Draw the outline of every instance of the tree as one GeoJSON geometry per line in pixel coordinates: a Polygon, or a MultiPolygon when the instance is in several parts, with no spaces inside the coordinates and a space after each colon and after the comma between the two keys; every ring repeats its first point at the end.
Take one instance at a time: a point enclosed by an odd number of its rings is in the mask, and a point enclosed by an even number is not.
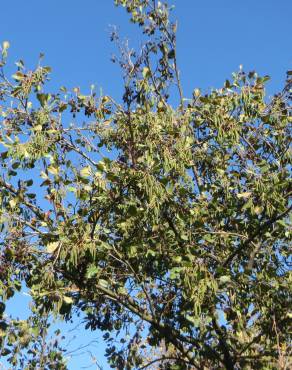
{"type": "MultiPolygon", "coordinates": [[[[124,91],[122,104],[108,96],[84,95],[77,89],[71,92],[63,88],[57,93],[45,93],[45,83],[51,71],[49,67],[40,65],[34,70],[27,70],[21,60],[11,82],[5,75],[4,70],[9,44],[4,42],[2,51],[0,94],[2,119],[0,123],[1,185],[1,313],[5,311],[5,303],[24,282],[29,289],[34,303],[34,319],[39,321],[53,313],[69,320],[74,312],[84,312],[87,329],[103,331],[108,347],[106,355],[110,364],[117,369],[144,369],[158,366],[162,369],[262,369],[289,368],[291,273],[288,262],[290,241],[291,191],[291,75],[289,71],[284,89],[269,100],[265,97],[265,83],[269,77],[260,77],[254,72],[246,73],[241,70],[221,88],[204,95],[197,88],[190,99],[184,98],[176,57],[176,24],[171,21],[167,4],[150,0],[116,0],[116,4],[124,6],[129,13],[132,21],[140,26],[148,40],[138,53],[120,45],[121,57],[113,59],[123,67],[124,91]]],[[[2,355],[8,354],[18,367],[17,353],[7,351],[7,324],[3,316],[1,327],[2,355]]],[[[118,37],[114,32],[111,39],[119,43],[118,37]]],[[[62,369],[64,365],[60,357],[60,365],[53,367],[62,369]]],[[[46,362],[41,368],[50,368],[46,362]]]]}

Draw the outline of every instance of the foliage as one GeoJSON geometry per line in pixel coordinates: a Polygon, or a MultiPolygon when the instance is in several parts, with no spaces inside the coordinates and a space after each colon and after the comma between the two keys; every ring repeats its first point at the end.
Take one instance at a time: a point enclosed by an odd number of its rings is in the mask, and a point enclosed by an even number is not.
{"type": "Polygon", "coordinates": [[[7,363],[11,364],[14,369],[34,370],[35,369],[51,369],[64,370],[67,368],[63,355],[64,349],[61,348],[59,342],[65,338],[60,336],[60,331],[58,330],[54,332],[54,337],[48,340],[48,330],[50,326],[48,322],[48,318],[44,316],[40,318],[37,314],[26,320],[2,320],[0,323],[1,357],[6,359],[7,363]]]}
{"type": "MultiPolygon", "coordinates": [[[[84,95],[77,89],[47,94],[44,85],[51,71],[49,67],[40,65],[34,70],[27,70],[22,61],[17,63],[17,70],[10,81],[4,73],[9,44],[3,44],[2,53],[0,90],[1,208],[1,271],[0,294],[4,304],[25,282],[33,299],[38,320],[52,313],[69,320],[74,311],[85,313],[86,329],[102,330],[108,346],[106,354],[113,368],[129,369],[159,366],[163,369],[263,369],[288,368],[290,335],[291,275],[288,262],[291,237],[291,141],[291,71],[283,90],[268,101],[265,94],[265,84],[268,78],[240,70],[221,88],[204,95],[196,88],[191,99],[184,98],[176,58],[176,24],[170,21],[168,4],[147,0],[117,0],[115,4],[125,6],[133,21],[141,27],[148,40],[138,53],[123,47],[120,58],[114,59],[122,66],[125,86],[122,105],[108,96],[97,96],[93,89],[89,95],[84,95]],[[173,102],[178,97],[177,109],[173,102]]],[[[1,338],[10,334],[3,324],[1,338]]],[[[2,355],[7,349],[7,342],[2,339],[2,355]]],[[[119,43],[118,36],[114,33],[112,39],[119,43]]]]}

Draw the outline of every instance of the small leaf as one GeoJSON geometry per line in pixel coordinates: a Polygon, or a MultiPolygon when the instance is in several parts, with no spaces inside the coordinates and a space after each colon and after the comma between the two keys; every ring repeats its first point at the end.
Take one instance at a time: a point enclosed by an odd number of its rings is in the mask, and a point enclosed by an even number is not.
{"type": "Polygon", "coordinates": [[[9,49],[10,45],[11,44],[7,41],[4,41],[2,44],[2,49],[5,50],[9,49]]]}
{"type": "Polygon", "coordinates": [[[177,256],[173,258],[173,261],[177,263],[180,263],[182,261],[182,257],[181,256],[177,256]]]}
{"type": "Polygon", "coordinates": [[[98,283],[101,287],[106,288],[108,287],[108,282],[107,281],[103,279],[99,279],[98,283]]]}
{"type": "Polygon", "coordinates": [[[226,88],[230,88],[231,86],[230,81],[228,80],[225,81],[225,86],[226,88]]]}
{"type": "Polygon", "coordinates": [[[173,280],[177,279],[180,275],[180,273],[182,269],[179,267],[175,267],[171,269],[170,272],[170,276],[169,276],[171,280],[173,280]]]}
{"type": "Polygon", "coordinates": [[[50,173],[56,176],[59,174],[59,169],[51,165],[49,166],[47,167],[49,168],[47,168],[50,173]]]}
{"type": "Polygon", "coordinates": [[[19,167],[20,163],[21,162],[15,162],[12,164],[12,168],[15,169],[17,169],[19,167]]]}
{"type": "Polygon", "coordinates": [[[250,192],[241,192],[243,193],[238,193],[237,196],[239,199],[246,199],[250,197],[252,193],[250,192]]]}
{"type": "Polygon", "coordinates": [[[19,81],[23,80],[25,77],[25,75],[21,72],[19,71],[12,75],[12,78],[14,78],[14,80],[19,81]]]}
{"type": "Polygon", "coordinates": [[[270,76],[267,75],[262,78],[262,82],[264,83],[270,80],[270,76]]]}
{"type": "Polygon", "coordinates": [[[30,179],[25,181],[26,185],[26,186],[30,186],[33,185],[33,181],[34,180],[30,179]]]}
{"type": "Polygon", "coordinates": [[[24,64],[23,60],[20,60],[14,64],[19,68],[24,69],[24,64]]]}
{"type": "Polygon", "coordinates": [[[46,248],[48,253],[53,253],[59,246],[59,242],[52,242],[48,244],[47,244],[46,248]]]}
{"type": "Polygon", "coordinates": [[[255,214],[258,215],[262,213],[263,209],[261,206],[256,206],[254,209],[255,214]]]}
{"type": "Polygon", "coordinates": [[[89,279],[97,275],[99,271],[99,268],[98,267],[94,265],[91,265],[87,268],[86,277],[89,279]]]}
{"type": "Polygon", "coordinates": [[[127,293],[127,291],[125,287],[119,287],[118,289],[118,293],[121,294],[126,295],[127,293]]]}
{"type": "Polygon", "coordinates": [[[5,348],[1,351],[0,355],[1,353],[1,356],[6,356],[10,354],[11,352],[11,350],[7,348],[5,348]]]}
{"type": "Polygon", "coordinates": [[[147,78],[151,76],[151,73],[149,68],[148,67],[144,67],[142,71],[142,74],[144,78],[147,78]]]}
{"type": "Polygon", "coordinates": [[[47,73],[51,73],[52,69],[50,66],[45,66],[41,68],[47,73]]]}
{"type": "Polygon", "coordinates": [[[87,166],[88,167],[84,167],[80,172],[80,176],[86,178],[90,176],[91,174],[91,167],[87,166]]]}
{"type": "Polygon", "coordinates": [[[42,131],[42,125],[40,124],[33,127],[34,132],[35,131],[38,132],[42,131]]]}
{"type": "Polygon", "coordinates": [[[6,305],[5,307],[5,304],[2,302],[0,302],[0,315],[2,315],[4,313],[6,305]]]}
{"type": "Polygon", "coordinates": [[[73,303],[73,299],[71,297],[65,296],[63,298],[63,302],[65,302],[67,304],[72,304],[73,303]]]}
{"type": "Polygon", "coordinates": [[[200,319],[199,318],[188,315],[186,315],[186,319],[192,324],[196,327],[199,326],[200,322],[200,319]]]}
{"type": "Polygon", "coordinates": [[[42,107],[45,107],[46,104],[50,98],[50,95],[49,94],[39,93],[37,95],[37,99],[38,99],[42,107]]]}
{"type": "Polygon", "coordinates": [[[173,59],[175,57],[175,53],[174,49],[170,50],[168,53],[168,57],[169,59],[173,59]]]}
{"type": "Polygon", "coordinates": [[[219,282],[222,284],[224,284],[230,281],[230,276],[224,275],[223,277],[222,275],[219,279],[219,282]]]}
{"type": "Polygon", "coordinates": [[[199,97],[201,94],[200,89],[196,88],[194,91],[194,93],[195,97],[199,97]]]}
{"type": "Polygon", "coordinates": [[[6,152],[2,152],[0,156],[1,156],[1,159],[6,159],[8,156],[8,151],[4,151],[6,152]]]}
{"type": "Polygon", "coordinates": [[[132,205],[130,205],[128,209],[128,213],[132,216],[135,216],[137,214],[137,210],[136,206],[132,205]]]}
{"type": "Polygon", "coordinates": [[[17,202],[15,198],[14,198],[10,200],[9,199],[9,204],[11,208],[14,208],[16,206],[17,202]]]}

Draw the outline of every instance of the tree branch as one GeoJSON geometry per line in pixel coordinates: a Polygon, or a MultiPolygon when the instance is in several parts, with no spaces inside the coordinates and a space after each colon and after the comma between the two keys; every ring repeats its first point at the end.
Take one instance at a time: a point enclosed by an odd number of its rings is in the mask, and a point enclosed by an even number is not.
{"type": "Polygon", "coordinates": [[[275,223],[276,221],[281,219],[287,215],[292,209],[292,204],[291,206],[281,213],[279,215],[275,216],[269,220],[267,220],[264,224],[259,226],[257,231],[252,234],[245,242],[241,244],[241,246],[236,249],[223,263],[223,267],[227,267],[238,254],[243,250],[251,243],[252,243],[255,238],[263,234],[263,232],[275,223]]]}

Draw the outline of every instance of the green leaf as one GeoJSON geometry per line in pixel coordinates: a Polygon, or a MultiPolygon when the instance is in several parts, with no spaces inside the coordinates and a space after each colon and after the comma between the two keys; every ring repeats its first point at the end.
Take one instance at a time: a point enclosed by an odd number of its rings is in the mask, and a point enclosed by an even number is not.
{"type": "Polygon", "coordinates": [[[63,302],[64,302],[69,305],[70,305],[74,302],[73,301],[72,297],[66,296],[63,297],[63,302]]]}
{"type": "Polygon", "coordinates": [[[264,83],[270,80],[271,79],[270,76],[267,75],[262,78],[262,83],[264,83]]]}
{"type": "Polygon", "coordinates": [[[50,165],[49,167],[48,165],[47,171],[56,176],[59,174],[59,168],[56,167],[52,165],[50,165]]]}
{"type": "Polygon", "coordinates": [[[128,208],[128,211],[129,215],[134,216],[137,214],[137,210],[136,206],[132,205],[131,204],[128,208]]]}
{"type": "Polygon", "coordinates": [[[17,201],[14,197],[13,199],[10,199],[9,202],[10,207],[13,208],[17,205],[18,202],[17,201]]]}
{"type": "Polygon", "coordinates": [[[98,282],[99,285],[104,288],[108,288],[109,284],[107,283],[109,282],[103,279],[99,279],[98,282]]]}
{"type": "Polygon", "coordinates": [[[4,312],[6,307],[4,303],[2,302],[0,302],[0,314],[1,316],[4,312]]]}
{"type": "Polygon", "coordinates": [[[10,354],[11,352],[11,350],[7,348],[3,348],[5,349],[2,349],[1,354],[1,356],[5,356],[4,357],[10,354]]]}
{"type": "Polygon", "coordinates": [[[170,279],[172,280],[176,280],[180,275],[181,270],[182,272],[182,268],[179,267],[175,267],[171,269],[170,272],[170,279]]]}
{"type": "Polygon", "coordinates": [[[93,278],[93,277],[97,276],[100,271],[100,268],[94,265],[90,265],[87,269],[86,273],[86,277],[89,279],[93,278]]]}
{"type": "Polygon", "coordinates": [[[243,193],[238,193],[237,196],[239,199],[247,199],[253,194],[250,192],[241,192],[243,193]]]}
{"type": "Polygon", "coordinates": [[[47,244],[46,248],[48,253],[52,253],[59,247],[60,243],[61,242],[52,242],[48,244],[47,244]]]}
{"type": "Polygon", "coordinates": [[[144,67],[142,71],[142,74],[144,78],[149,78],[151,76],[151,72],[149,68],[148,67],[144,67]]]}
{"type": "Polygon", "coordinates": [[[168,58],[170,59],[174,59],[175,55],[175,50],[173,49],[169,51],[168,54],[168,58]]]}
{"type": "Polygon", "coordinates": [[[16,73],[12,75],[12,78],[17,81],[20,81],[24,79],[25,77],[25,75],[21,72],[20,71],[16,72],[16,73]]]}
{"type": "Polygon", "coordinates": [[[200,319],[196,317],[188,315],[186,315],[186,319],[192,324],[196,327],[198,327],[200,323],[200,319]]]}
{"type": "Polygon", "coordinates": [[[219,282],[222,284],[224,284],[228,282],[230,282],[231,278],[230,280],[230,276],[226,275],[224,275],[219,278],[219,282]]]}
{"type": "Polygon", "coordinates": [[[89,166],[82,168],[80,172],[80,176],[84,178],[86,178],[90,176],[92,172],[91,169],[91,167],[89,166]]]}
{"type": "Polygon", "coordinates": [[[41,68],[47,73],[51,73],[52,69],[50,66],[45,66],[41,68]]]}
{"type": "Polygon", "coordinates": [[[9,50],[10,44],[8,41],[3,41],[2,46],[2,51],[5,50],[5,52],[8,48],[9,50]]]}
{"type": "Polygon", "coordinates": [[[49,100],[51,96],[50,94],[40,93],[37,94],[37,99],[38,99],[42,107],[44,108],[49,100]]]}
{"type": "Polygon", "coordinates": [[[33,181],[34,180],[30,179],[25,181],[27,187],[28,186],[32,186],[33,185],[33,181]]]}
{"type": "Polygon", "coordinates": [[[20,162],[15,162],[12,164],[12,168],[14,169],[16,169],[20,166],[20,162]]]}

